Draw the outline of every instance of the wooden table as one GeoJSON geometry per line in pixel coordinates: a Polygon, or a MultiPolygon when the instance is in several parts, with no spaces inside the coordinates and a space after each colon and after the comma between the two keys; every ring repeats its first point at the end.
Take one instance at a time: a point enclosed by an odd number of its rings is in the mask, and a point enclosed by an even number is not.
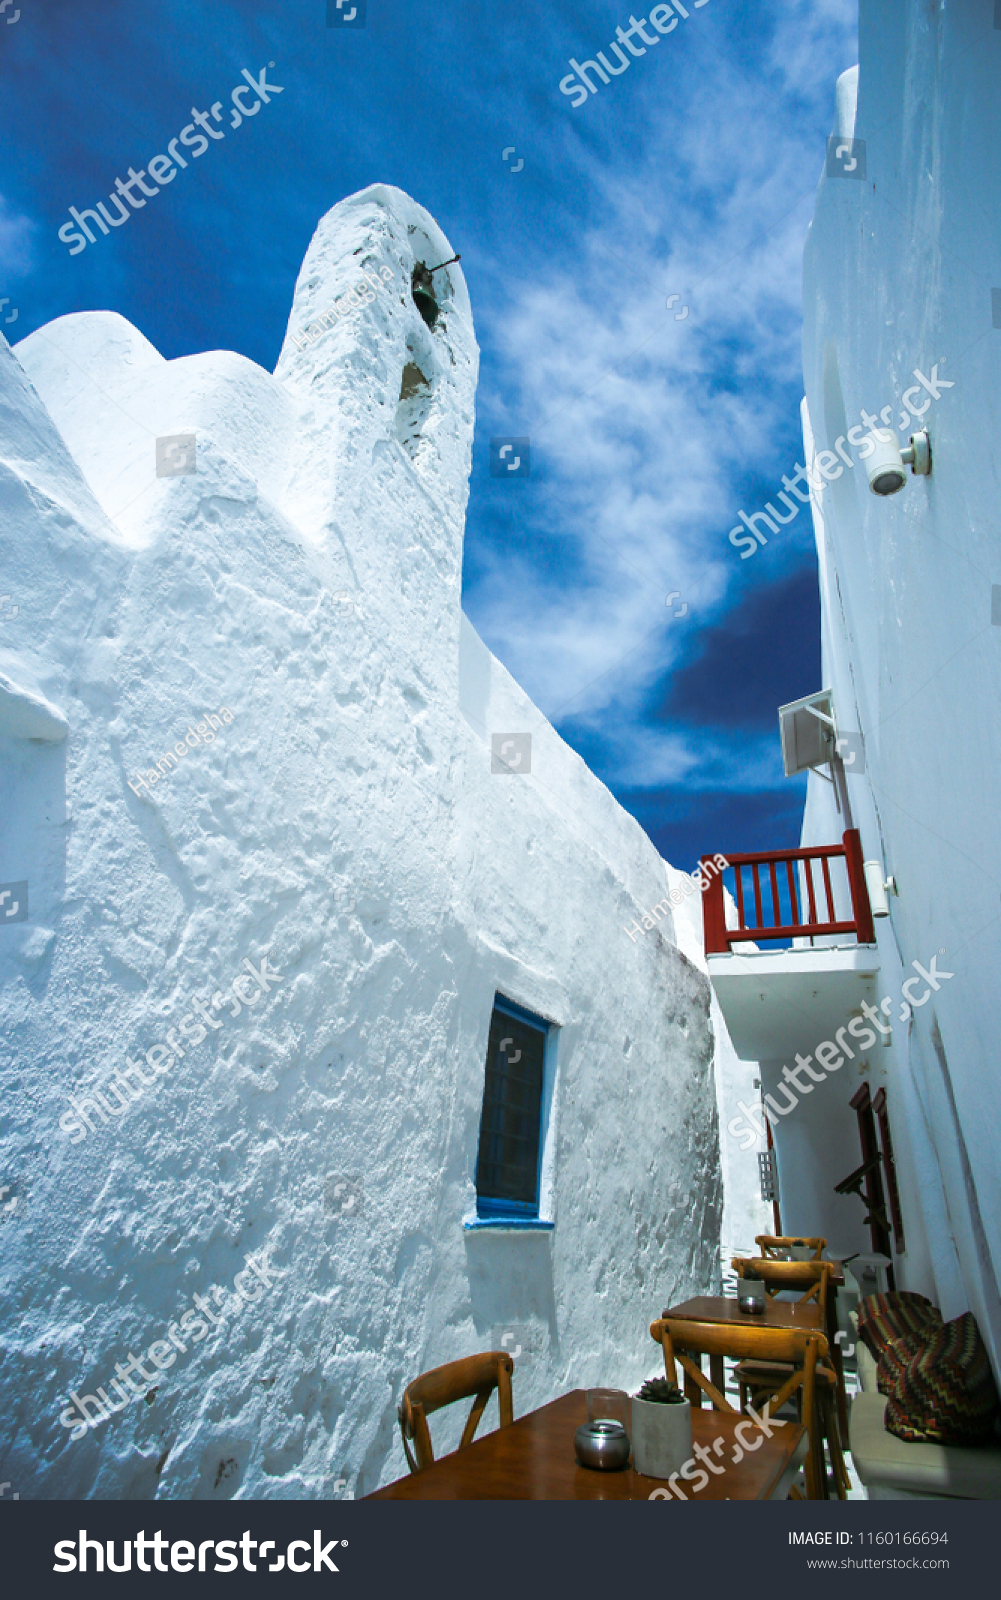
{"type": "MultiPolygon", "coordinates": [[[[511,1499],[552,1500],[649,1500],[654,1490],[666,1490],[668,1500],[676,1499],[666,1482],[636,1473],[631,1464],[618,1472],[602,1472],[577,1465],[573,1443],[576,1428],[587,1421],[586,1390],[577,1389],[499,1430],[474,1441],[467,1449],[448,1455],[420,1473],[404,1478],[365,1498],[436,1500],[511,1499]]],[[[690,1481],[675,1479],[686,1498],[697,1500],[762,1500],[785,1497],[808,1447],[804,1427],[787,1422],[769,1440],[747,1417],[693,1409],[693,1440],[714,1453],[713,1460],[726,1469],[695,1494],[690,1481]],[[745,1444],[759,1441],[758,1448],[735,1458],[745,1444]],[[735,1429],[744,1423],[739,1443],[735,1429]]]]}
{"type": "Polygon", "coordinates": [[[821,1318],[820,1307],[814,1302],[802,1304],[767,1297],[762,1313],[751,1313],[740,1312],[737,1299],[720,1296],[696,1297],[664,1311],[661,1316],[717,1323],[730,1323],[748,1326],[769,1327],[821,1333],[825,1332],[821,1318]]]}

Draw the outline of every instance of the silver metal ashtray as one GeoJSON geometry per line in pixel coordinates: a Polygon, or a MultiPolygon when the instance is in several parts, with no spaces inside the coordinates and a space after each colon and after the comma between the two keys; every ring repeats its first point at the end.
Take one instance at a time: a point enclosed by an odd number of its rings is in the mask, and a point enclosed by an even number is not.
{"type": "Polygon", "coordinates": [[[574,1444],[577,1460],[583,1466],[598,1470],[619,1470],[628,1463],[630,1452],[630,1442],[628,1432],[622,1424],[611,1420],[597,1420],[582,1425],[575,1431],[574,1444]]]}

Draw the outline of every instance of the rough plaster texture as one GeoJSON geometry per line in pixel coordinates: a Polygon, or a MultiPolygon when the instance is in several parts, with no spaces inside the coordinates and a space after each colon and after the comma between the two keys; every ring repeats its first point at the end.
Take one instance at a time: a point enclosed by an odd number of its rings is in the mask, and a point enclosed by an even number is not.
{"type": "Polygon", "coordinates": [[[165,362],[140,333],[111,312],[62,317],[0,356],[0,572],[20,611],[0,635],[0,882],[29,880],[30,918],[0,929],[3,1178],[18,1202],[3,1224],[0,1469],[24,1497],[327,1497],[368,1491],[405,1470],[394,1417],[405,1380],[444,1360],[526,1335],[514,1378],[519,1413],[575,1383],[633,1384],[657,1364],[647,1325],[667,1301],[708,1287],[717,1272],[721,1193],[708,981],[664,924],[638,946],[620,930],[664,892],[665,865],[644,834],[538,713],[461,617],[459,580],[478,362],[468,299],[458,268],[437,275],[443,313],[432,334],[409,297],[411,266],[454,254],[432,219],[398,190],[377,185],[340,204],[320,222],[295,289],[290,333],[273,376],[231,352],[165,362]],[[543,1234],[467,1232],[491,1003],[497,990],[556,1024],[547,1099],[543,1234]],[[137,1400],[75,1441],[60,1420],[71,1390],[92,1395],[132,1353],[150,1366],[137,1400]],[[105,1085],[130,1056],[153,1083],[120,1117],[60,1128],[69,1100],[105,1085]],[[392,281],[304,348],[301,334],[366,271],[387,267],[392,281]],[[531,774],[491,774],[490,734],[532,731],[531,774]],[[156,438],[195,433],[197,472],[156,477],[156,438]],[[198,1293],[222,1320],[173,1351],[166,1331],[198,1293]],[[189,754],[145,793],[128,787],[193,728],[189,754]],[[147,1059],[198,998],[212,1022],[200,1043],[195,1023],[147,1059]],[[243,973],[267,953],[281,977],[265,995],[243,973]],[[254,1296],[247,1256],[281,1274],[254,1296]],[[208,744],[197,731],[224,706],[232,718],[208,744]]]}
{"type": "MultiPolygon", "coordinates": [[[[866,139],[866,180],[824,177],[806,251],[804,356],[809,432],[828,450],[865,409],[886,414],[902,445],[920,425],[930,429],[934,469],[888,500],[870,494],[859,464],[828,485],[816,523],[822,577],[824,680],[833,685],[839,724],[864,734],[866,774],[848,780],[865,853],[898,881],[890,916],[877,922],[881,992],[899,1002],[901,982],[940,951],[939,966],[955,975],[895,1025],[892,1048],[875,1050],[873,1085],[886,1081],[908,1248],[898,1262],[898,1281],[935,1296],[947,1317],[972,1308],[998,1365],[1001,1348],[1001,1171],[996,1134],[1001,1112],[996,1056],[996,995],[1001,956],[997,814],[1001,808],[1001,631],[992,622],[992,585],[998,583],[997,512],[1001,458],[997,397],[1001,383],[1001,335],[992,324],[992,291],[998,284],[996,219],[991,201],[1001,182],[1001,105],[996,94],[1001,42],[989,3],[894,4],[862,0],[857,108],[852,73],[839,84],[837,133],[866,139]],[[916,368],[931,377],[935,365],[952,386],[933,401],[921,387],[907,399],[916,368]],[[902,418],[906,404],[925,408],[923,417],[902,418]]],[[[828,786],[811,779],[803,842],[839,835],[828,786]]],[[[857,1134],[845,1152],[857,1160],[857,1134]]]]}

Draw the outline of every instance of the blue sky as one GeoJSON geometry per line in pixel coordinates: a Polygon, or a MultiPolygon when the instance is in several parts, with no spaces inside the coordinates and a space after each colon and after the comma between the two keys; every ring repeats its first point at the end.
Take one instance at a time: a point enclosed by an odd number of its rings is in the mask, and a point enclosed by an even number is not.
{"type": "Polygon", "coordinates": [[[136,324],[167,358],[223,347],[273,368],[282,342],[298,268],[320,215],[375,180],[398,185],[430,209],[461,254],[482,355],[464,573],[464,607],[486,642],[674,864],[689,868],[700,853],[798,843],[804,787],[782,777],[775,708],[821,686],[816,568],[808,509],[748,561],[726,540],[740,510],[759,511],[801,460],[801,256],[833,117],[835,78],[856,61],[857,0],[708,0],[579,108],[558,90],[571,59],[591,59],[629,25],[629,8],[583,0],[465,7],[426,0],[368,0],[365,28],[327,28],[325,0],[295,0],[267,11],[247,0],[21,0],[18,22],[0,27],[4,165],[0,169],[0,290],[19,311],[11,342],[65,312],[112,308],[136,324]],[[74,257],[56,237],[70,206],[92,206],[213,102],[273,60],[266,77],[284,89],[259,115],[227,135],[123,227],[74,257]],[[489,477],[489,438],[503,433],[531,437],[532,477],[525,481],[489,477]]]}

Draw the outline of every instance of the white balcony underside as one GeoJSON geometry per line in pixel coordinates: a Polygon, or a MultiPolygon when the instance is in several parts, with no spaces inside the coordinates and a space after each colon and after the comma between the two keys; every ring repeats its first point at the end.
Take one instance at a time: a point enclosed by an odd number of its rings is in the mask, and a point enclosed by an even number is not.
{"type": "Polygon", "coordinates": [[[853,945],[754,951],[708,956],[708,972],[737,1054],[742,1059],[754,1061],[789,1059],[798,1051],[812,1052],[820,1041],[833,1038],[837,1029],[845,1026],[864,1000],[871,1000],[879,964],[878,947],[853,945]]]}

